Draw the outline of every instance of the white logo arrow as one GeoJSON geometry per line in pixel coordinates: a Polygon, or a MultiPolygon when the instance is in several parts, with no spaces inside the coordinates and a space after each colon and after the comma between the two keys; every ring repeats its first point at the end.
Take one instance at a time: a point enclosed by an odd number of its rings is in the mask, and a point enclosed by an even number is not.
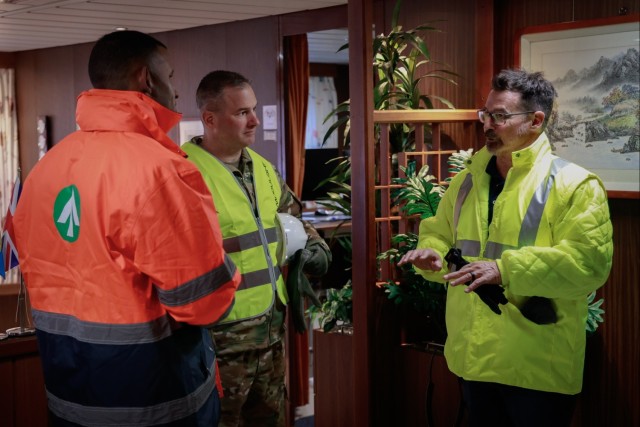
{"type": "Polygon", "coordinates": [[[71,190],[71,196],[65,205],[57,221],[59,223],[64,223],[69,222],[67,233],[67,237],[73,237],[73,226],[79,226],[79,221],[77,209],[75,201],[75,194],[73,190],[71,190]]]}

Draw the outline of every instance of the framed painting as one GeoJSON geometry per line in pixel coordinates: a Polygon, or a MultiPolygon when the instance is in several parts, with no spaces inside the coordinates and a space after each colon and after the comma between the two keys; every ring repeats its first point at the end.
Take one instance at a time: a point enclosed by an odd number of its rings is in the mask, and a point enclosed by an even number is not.
{"type": "Polygon", "coordinates": [[[639,15],[524,28],[516,37],[516,60],[520,60],[519,66],[528,71],[542,71],[547,79],[551,81],[558,92],[557,109],[547,130],[555,154],[580,165],[597,174],[603,181],[610,197],[623,198],[640,198],[640,110],[639,15]]]}

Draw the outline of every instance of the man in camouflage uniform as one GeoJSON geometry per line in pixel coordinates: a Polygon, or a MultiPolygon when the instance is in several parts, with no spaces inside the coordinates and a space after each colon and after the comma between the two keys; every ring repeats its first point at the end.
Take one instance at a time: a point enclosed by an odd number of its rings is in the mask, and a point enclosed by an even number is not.
{"type": "MultiPolygon", "coordinates": [[[[239,74],[227,71],[214,71],[203,78],[197,90],[196,98],[204,127],[204,136],[194,138],[182,147],[200,170],[213,195],[221,226],[225,248],[238,267],[243,277],[236,296],[236,303],[229,316],[211,330],[218,351],[219,365],[224,392],[220,426],[284,426],[285,370],[284,344],[286,292],[275,257],[277,242],[275,226],[276,211],[301,217],[302,204],[288,187],[273,165],[248,147],[255,142],[255,133],[259,122],[256,112],[256,97],[247,79],[239,74]]],[[[324,274],[315,267],[324,265],[325,271],[330,259],[330,249],[311,225],[304,223],[308,236],[306,248],[313,255],[303,271],[310,274],[324,274]]]]}

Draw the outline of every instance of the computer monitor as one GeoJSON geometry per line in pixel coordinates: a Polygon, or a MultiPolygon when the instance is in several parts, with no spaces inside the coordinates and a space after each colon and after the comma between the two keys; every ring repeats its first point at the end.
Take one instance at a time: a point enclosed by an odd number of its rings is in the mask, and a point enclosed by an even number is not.
{"type": "Polygon", "coordinates": [[[306,201],[316,200],[320,197],[325,196],[328,189],[326,186],[316,190],[315,187],[323,180],[330,176],[338,161],[331,162],[327,164],[329,160],[339,157],[339,152],[337,148],[326,148],[324,149],[309,149],[305,150],[305,170],[302,193],[299,198],[306,201]]]}

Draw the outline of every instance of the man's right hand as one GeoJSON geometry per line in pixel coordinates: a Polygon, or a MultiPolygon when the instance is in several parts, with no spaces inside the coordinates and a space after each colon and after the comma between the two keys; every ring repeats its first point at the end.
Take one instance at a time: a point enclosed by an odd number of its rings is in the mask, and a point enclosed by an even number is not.
{"type": "Polygon", "coordinates": [[[442,269],[442,259],[438,253],[431,249],[415,249],[407,252],[400,260],[397,264],[399,266],[409,263],[422,270],[439,271],[442,269]]]}

